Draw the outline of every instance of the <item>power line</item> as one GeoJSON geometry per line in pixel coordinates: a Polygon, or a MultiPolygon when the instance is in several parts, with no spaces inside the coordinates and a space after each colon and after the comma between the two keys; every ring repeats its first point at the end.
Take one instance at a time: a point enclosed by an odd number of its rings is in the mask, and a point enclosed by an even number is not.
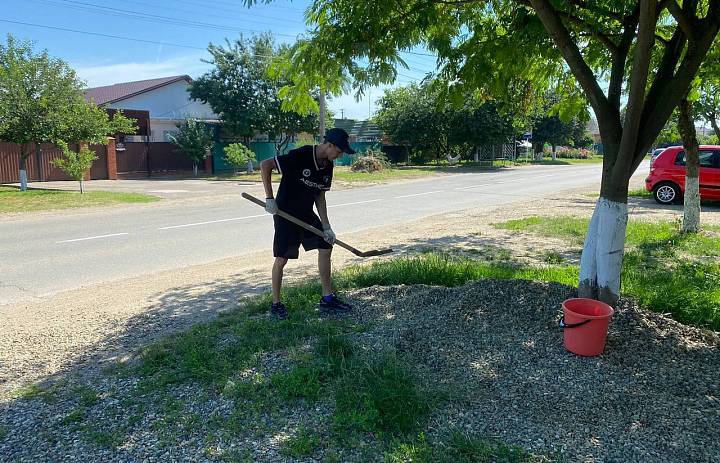
{"type": "Polygon", "coordinates": [[[206,51],[206,48],[180,44],[134,38],[114,35],[101,33],[78,30],[53,26],[38,24],[16,21],[0,18],[0,22],[43,28],[76,33],[95,36],[140,42],[161,45],[200,50],[206,51]]]}

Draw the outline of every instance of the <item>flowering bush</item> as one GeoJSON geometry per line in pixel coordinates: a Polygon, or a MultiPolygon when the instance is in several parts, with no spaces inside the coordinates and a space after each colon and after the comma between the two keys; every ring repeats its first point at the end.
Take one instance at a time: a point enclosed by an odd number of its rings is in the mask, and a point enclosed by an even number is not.
{"type": "MultiPolygon", "coordinates": [[[[578,148],[566,147],[562,146],[556,148],[556,158],[577,159],[591,159],[594,155],[594,151],[584,148],[578,148]]],[[[544,147],[544,154],[547,156],[552,156],[552,149],[548,147],[544,147]]]]}

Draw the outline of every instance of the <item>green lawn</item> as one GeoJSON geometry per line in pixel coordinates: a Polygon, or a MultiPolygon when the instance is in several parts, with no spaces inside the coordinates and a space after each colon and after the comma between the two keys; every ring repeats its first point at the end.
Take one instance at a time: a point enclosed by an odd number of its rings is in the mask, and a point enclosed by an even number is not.
{"type": "Polygon", "coordinates": [[[121,193],[100,191],[96,192],[86,192],[82,195],[77,191],[72,191],[37,189],[30,189],[24,192],[14,187],[0,186],[0,213],[20,213],[97,206],[106,206],[131,203],[146,203],[159,200],[159,197],[135,193],[121,193]]]}
{"type": "Polygon", "coordinates": [[[580,159],[558,158],[555,161],[550,158],[544,158],[541,160],[527,162],[523,160],[519,160],[515,163],[518,165],[536,164],[539,165],[575,165],[594,164],[598,164],[603,162],[603,156],[595,156],[588,159],[580,159]]]}
{"type": "MultiPolygon", "coordinates": [[[[705,226],[700,234],[684,234],[680,232],[676,223],[666,222],[655,223],[632,220],[628,223],[626,235],[626,252],[623,265],[622,292],[632,296],[651,309],[663,313],[669,313],[679,322],[720,330],[720,287],[717,283],[720,279],[720,226],[705,226]]],[[[581,247],[589,220],[572,217],[530,217],[523,219],[510,221],[494,225],[499,228],[532,233],[543,236],[565,238],[572,245],[581,247]]]]}
{"type": "MultiPolygon", "coordinates": [[[[354,172],[347,166],[338,166],[334,168],[333,180],[351,184],[374,183],[383,183],[398,180],[421,178],[433,175],[485,171],[493,168],[492,166],[473,163],[465,163],[454,166],[450,166],[446,164],[419,166],[403,166],[395,167],[379,172],[354,172]]],[[[261,181],[259,169],[250,174],[241,172],[237,175],[227,174],[212,177],[211,180],[223,180],[257,182],[261,181]]],[[[277,182],[281,177],[279,173],[273,172],[272,180],[277,182]]]]}

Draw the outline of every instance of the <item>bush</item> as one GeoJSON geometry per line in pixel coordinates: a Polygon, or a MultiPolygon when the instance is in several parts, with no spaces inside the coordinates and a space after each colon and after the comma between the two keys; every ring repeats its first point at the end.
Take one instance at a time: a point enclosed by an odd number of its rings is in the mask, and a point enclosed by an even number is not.
{"type": "Polygon", "coordinates": [[[385,154],[381,151],[377,149],[370,149],[357,157],[351,166],[351,170],[357,172],[361,171],[366,172],[377,172],[382,171],[389,167],[390,165],[389,161],[385,154]]]}
{"type": "MultiPolygon", "coordinates": [[[[556,158],[575,159],[591,159],[594,155],[594,151],[584,148],[558,147],[556,149],[556,158]]],[[[552,156],[552,150],[546,147],[544,150],[544,156],[552,156]]]]}
{"type": "Polygon", "coordinates": [[[225,147],[224,150],[225,155],[223,159],[228,164],[234,167],[236,174],[239,167],[243,166],[247,166],[249,161],[256,162],[255,153],[249,148],[242,144],[234,143],[225,147]]]}

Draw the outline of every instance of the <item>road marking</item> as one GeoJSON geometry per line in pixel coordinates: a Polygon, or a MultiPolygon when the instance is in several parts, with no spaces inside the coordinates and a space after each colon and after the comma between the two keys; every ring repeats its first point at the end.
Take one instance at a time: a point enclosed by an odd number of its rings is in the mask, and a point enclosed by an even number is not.
{"type": "Polygon", "coordinates": [[[400,196],[397,196],[393,199],[405,198],[418,196],[432,194],[437,193],[444,192],[444,190],[436,190],[438,191],[433,191],[420,193],[404,195],[400,196]]]}
{"type": "Polygon", "coordinates": [[[339,204],[327,206],[328,208],[337,207],[347,206],[352,205],[369,203],[381,201],[381,199],[372,199],[374,200],[361,201],[349,203],[339,204]]]}
{"type": "Polygon", "coordinates": [[[111,234],[95,236],[82,238],[66,240],[56,242],[56,244],[74,242],[88,240],[104,238],[118,236],[127,235],[130,233],[117,233],[115,234],[111,234]]]}
{"type": "Polygon", "coordinates": [[[243,220],[267,216],[269,214],[258,214],[260,215],[255,215],[235,218],[223,219],[194,223],[178,225],[163,227],[158,228],[158,230],[165,230],[172,229],[189,227],[209,224],[227,222],[232,221],[243,220]]]}

